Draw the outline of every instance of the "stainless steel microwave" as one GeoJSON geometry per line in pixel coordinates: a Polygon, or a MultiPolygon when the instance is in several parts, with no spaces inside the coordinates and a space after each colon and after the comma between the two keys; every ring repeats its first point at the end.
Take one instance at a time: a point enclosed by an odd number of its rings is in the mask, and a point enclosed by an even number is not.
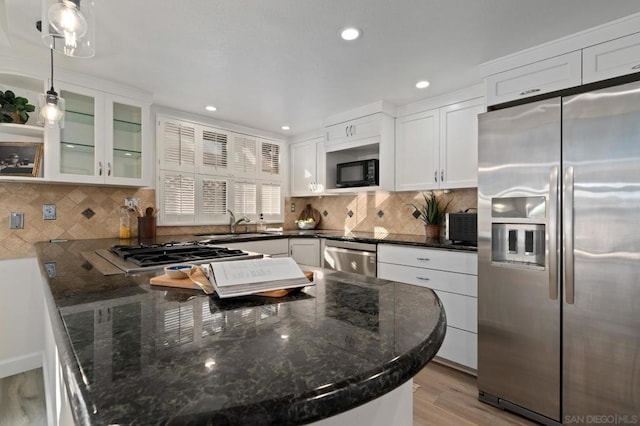
{"type": "Polygon", "coordinates": [[[368,159],[366,160],[362,160],[337,164],[337,178],[336,187],[341,188],[369,186],[375,186],[379,185],[379,161],[376,159],[368,159]]]}

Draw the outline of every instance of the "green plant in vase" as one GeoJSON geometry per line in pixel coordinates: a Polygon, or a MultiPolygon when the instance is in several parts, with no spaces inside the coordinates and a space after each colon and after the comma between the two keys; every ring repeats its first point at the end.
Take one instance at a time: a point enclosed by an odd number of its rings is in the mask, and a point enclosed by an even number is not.
{"type": "Polygon", "coordinates": [[[0,91],[0,123],[14,123],[23,124],[27,122],[29,118],[28,113],[35,111],[35,106],[29,103],[28,99],[18,96],[16,96],[14,92],[10,90],[0,91]]]}
{"type": "Polygon", "coordinates": [[[451,201],[449,201],[443,206],[432,191],[429,195],[422,193],[424,200],[424,204],[417,205],[413,203],[409,204],[414,208],[413,216],[423,221],[425,225],[425,229],[427,238],[439,238],[441,225],[445,219],[446,211],[451,201]]]}

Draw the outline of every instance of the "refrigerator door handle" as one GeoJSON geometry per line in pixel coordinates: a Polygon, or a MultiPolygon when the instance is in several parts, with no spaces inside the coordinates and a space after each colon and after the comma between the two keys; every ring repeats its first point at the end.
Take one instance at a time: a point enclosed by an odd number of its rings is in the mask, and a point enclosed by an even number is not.
{"type": "Polygon", "coordinates": [[[574,212],[574,166],[565,167],[563,183],[563,194],[564,240],[563,251],[565,294],[566,304],[574,304],[574,212]]]}
{"type": "Polygon", "coordinates": [[[550,171],[549,178],[549,209],[548,230],[549,252],[548,256],[549,280],[549,299],[558,300],[558,260],[560,256],[558,249],[558,242],[560,238],[558,222],[559,220],[559,211],[558,207],[559,203],[559,166],[553,166],[550,171]]]}

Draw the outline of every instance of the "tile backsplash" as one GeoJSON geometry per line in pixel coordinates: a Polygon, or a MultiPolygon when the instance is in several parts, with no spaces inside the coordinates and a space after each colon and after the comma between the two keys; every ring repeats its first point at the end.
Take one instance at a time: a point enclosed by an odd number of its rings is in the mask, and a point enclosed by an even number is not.
{"type": "MultiPolygon", "coordinates": [[[[402,234],[425,235],[424,222],[414,218],[412,214],[414,210],[409,204],[413,203],[417,204],[423,202],[422,192],[376,192],[354,194],[350,195],[296,198],[286,198],[285,203],[285,229],[296,229],[295,221],[309,204],[321,213],[321,220],[319,228],[333,230],[380,232],[402,234]],[[295,204],[295,212],[291,212],[291,203],[295,204]]],[[[452,190],[447,193],[443,191],[436,191],[436,196],[444,205],[451,200],[447,212],[463,211],[470,208],[477,208],[477,188],[464,189],[452,190]]]]}
{"type": "MultiPolygon", "coordinates": [[[[118,236],[120,208],[126,198],[140,198],[143,208],[155,205],[155,190],[150,189],[74,185],[1,182],[0,187],[0,249],[0,259],[10,259],[34,256],[32,244],[42,240],[61,239],[115,238],[118,236]],[[11,212],[24,212],[24,229],[10,229],[9,224],[11,212]],[[56,204],[56,220],[43,220],[43,207],[47,204],[56,204]],[[86,214],[89,208],[94,214],[86,214]]],[[[319,210],[322,219],[319,228],[334,230],[374,231],[404,234],[424,235],[424,227],[421,221],[414,219],[412,215],[413,209],[407,204],[421,201],[421,192],[377,192],[350,195],[298,198],[286,197],[284,229],[296,229],[295,221],[308,204],[319,210]],[[295,204],[295,212],[290,211],[291,203],[295,204]]],[[[448,193],[437,192],[437,196],[445,202],[452,200],[448,210],[457,211],[477,207],[477,190],[473,188],[452,191],[448,193]]],[[[228,225],[209,226],[170,226],[157,228],[157,235],[173,235],[228,231],[228,225]]],[[[131,217],[131,235],[135,236],[137,232],[137,222],[131,217]]],[[[255,229],[255,225],[250,225],[249,230],[255,229]]]]}

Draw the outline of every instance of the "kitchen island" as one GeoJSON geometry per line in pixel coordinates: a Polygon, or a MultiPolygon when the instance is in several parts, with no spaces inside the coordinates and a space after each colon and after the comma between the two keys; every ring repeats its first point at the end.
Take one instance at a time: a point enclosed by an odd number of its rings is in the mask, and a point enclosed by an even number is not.
{"type": "Polygon", "coordinates": [[[45,298],[62,373],[76,424],[302,424],[326,419],[376,400],[404,385],[436,354],[444,337],[447,322],[440,301],[430,289],[351,274],[322,270],[315,270],[314,285],[282,298],[251,297],[223,300],[196,291],[150,286],[149,279],[157,273],[103,275],[89,260],[91,252],[119,243],[108,239],[36,244],[40,265],[46,275],[45,298]]]}

